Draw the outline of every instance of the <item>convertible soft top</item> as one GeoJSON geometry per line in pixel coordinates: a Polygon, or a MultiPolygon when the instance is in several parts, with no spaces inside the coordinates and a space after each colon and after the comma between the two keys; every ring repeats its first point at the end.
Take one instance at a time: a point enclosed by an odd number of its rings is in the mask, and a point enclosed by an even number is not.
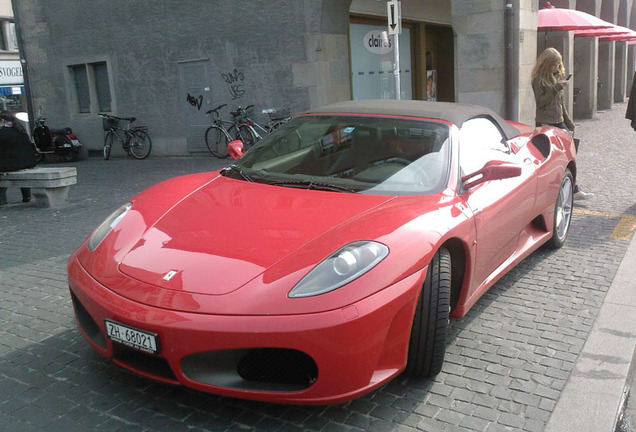
{"type": "Polygon", "coordinates": [[[465,121],[477,117],[490,117],[499,127],[507,140],[519,135],[520,131],[491,110],[481,106],[457,103],[408,100],[377,99],[375,100],[355,100],[336,103],[310,110],[306,113],[341,113],[395,115],[427,118],[444,120],[461,127],[465,121]]]}

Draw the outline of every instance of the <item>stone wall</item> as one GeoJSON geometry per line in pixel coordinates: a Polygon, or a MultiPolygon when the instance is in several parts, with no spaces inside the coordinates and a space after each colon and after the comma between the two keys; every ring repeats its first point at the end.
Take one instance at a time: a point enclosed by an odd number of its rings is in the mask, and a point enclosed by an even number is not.
{"type": "Polygon", "coordinates": [[[201,111],[225,103],[232,109],[239,105],[255,104],[257,114],[265,107],[289,108],[294,113],[316,105],[350,98],[349,61],[347,45],[349,0],[280,0],[276,2],[261,0],[223,2],[190,0],[158,0],[138,2],[123,0],[93,0],[81,3],[82,12],[78,13],[78,3],[61,0],[22,0],[17,2],[26,57],[31,74],[31,90],[35,108],[42,106],[51,127],[72,126],[88,149],[101,150],[103,135],[100,119],[94,106],[89,113],[79,113],[74,103],[75,98],[69,65],[107,61],[110,75],[113,115],[136,116],[141,124],[147,124],[153,140],[153,155],[186,153],[188,135],[192,133],[193,122],[184,106],[187,97],[180,82],[181,65],[198,61],[207,62],[204,94],[192,98],[193,106],[201,111]]]}

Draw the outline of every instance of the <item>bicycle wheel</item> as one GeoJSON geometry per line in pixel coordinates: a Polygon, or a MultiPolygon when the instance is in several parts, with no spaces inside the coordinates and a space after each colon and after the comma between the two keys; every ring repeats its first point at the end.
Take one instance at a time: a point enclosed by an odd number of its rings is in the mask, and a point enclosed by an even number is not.
{"type": "Polygon", "coordinates": [[[258,141],[259,137],[251,126],[247,125],[240,125],[238,129],[239,133],[240,139],[243,143],[243,148],[244,152],[250,148],[258,141]]]}
{"type": "Polygon", "coordinates": [[[104,141],[103,154],[105,160],[107,160],[110,158],[113,140],[114,138],[113,136],[114,134],[112,130],[110,130],[106,133],[104,141]]]}
{"type": "Polygon", "coordinates": [[[228,156],[227,150],[228,138],[226,134],[220,127],[216,126],[210,126],[206,131],[205,135],[205,139],[206,145],[211,154],[212,154],[218,158],[224,158],[228,156]]]}
{"type": "Polygon", "coordinates": [[[130,153],[137,159],[143,159],[147,158],[151,151],[152,146],[152,142],[147,132],[143,130],[133,130],[131,132],[129,146],[130,153]]]}
{"type": "Polygon", "coordinates": [[[283,119],[281,120],[273,121],[269,126],[269,130],[270,134],[272,132],[290,120],[286,119],[283,119]]]}

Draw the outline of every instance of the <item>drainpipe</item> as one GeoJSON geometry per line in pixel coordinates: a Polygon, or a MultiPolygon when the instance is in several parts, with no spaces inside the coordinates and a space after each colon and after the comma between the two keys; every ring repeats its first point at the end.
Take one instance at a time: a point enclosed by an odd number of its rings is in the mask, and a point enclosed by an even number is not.
{"type": "Polygon", "coordinates": [[[505,95],[505,111],[506,119],[512,120],[516,120],[514,117],[515,112],[513,103],[514,99],[514,76],[513,71],[514,67],[513,62],[513,57],[514,53],[513,48],[513,42],[514,14],[512,2],[508,0],[505,7],[504,22],[505,56],[505,95]]]}
{"type": "Polygon", "coordinates": [[[25,90],[27,105],[27,110],[29,121],[28,130],[29,128],[29,135],[34,125],[34,117],[30,81],[28,64],[25,55],[25,49],[21,29],[21,22],[19,18],[19,14],[17,2],[13,1],[12,4],[13,13],[20,59],[23,71],[23,83],[25,90]]]}

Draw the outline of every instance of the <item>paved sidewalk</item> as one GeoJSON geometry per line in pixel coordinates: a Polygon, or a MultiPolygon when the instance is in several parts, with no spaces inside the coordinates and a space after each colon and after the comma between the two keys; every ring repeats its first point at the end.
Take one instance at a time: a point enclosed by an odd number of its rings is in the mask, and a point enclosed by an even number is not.
{"type": "Polygon", "coordinates": [[[499,281],[462,320],[452,320],[443,370],[434,380],[418,380],[400,377],[377,391],[349,403],[327,407],[285,406],[231,399],[149,381],[126,372],[93,352],[76,329],[66,279],[65,263],[69,255],[106,216],[136,192],[173,176],[219,168],[228,162],[209,157],[100,160],[94,157],[71,165],[78,169],[78,184],[71,188],[68,204],[58,209],[44,209],[21,203],[19,190],[8,190],[9,205],[0,207],[0,432],[74,431],[306,431],[329,432],[391,431],[404,432],[427,431],[577,431],[612,432],[626,386],[629,364],[636,345],[636,274],[636,241],[629,227],[636,216],[636,134],[623,117],[626,104],[620,104],[593,120],[577,122],[577,137],[582,138],[578,179],[583,188],[596,194],[590,200],[577,202],[570,237],[561,250],[539,249],[499,281]]]}
{"type": "MultiPolygon", "coordinates": [[[[628,388],[633,384],[627,379],[636,346],[636,276],[636,237],[634,237],[602,305],[588,338],[546,427],[547,432],[596,431],[614,431],[617,417],[623,407],[628,388]]],[[[634,431],[636,426],[633,417],[626,420],[623,432],[634,431]]]]}

